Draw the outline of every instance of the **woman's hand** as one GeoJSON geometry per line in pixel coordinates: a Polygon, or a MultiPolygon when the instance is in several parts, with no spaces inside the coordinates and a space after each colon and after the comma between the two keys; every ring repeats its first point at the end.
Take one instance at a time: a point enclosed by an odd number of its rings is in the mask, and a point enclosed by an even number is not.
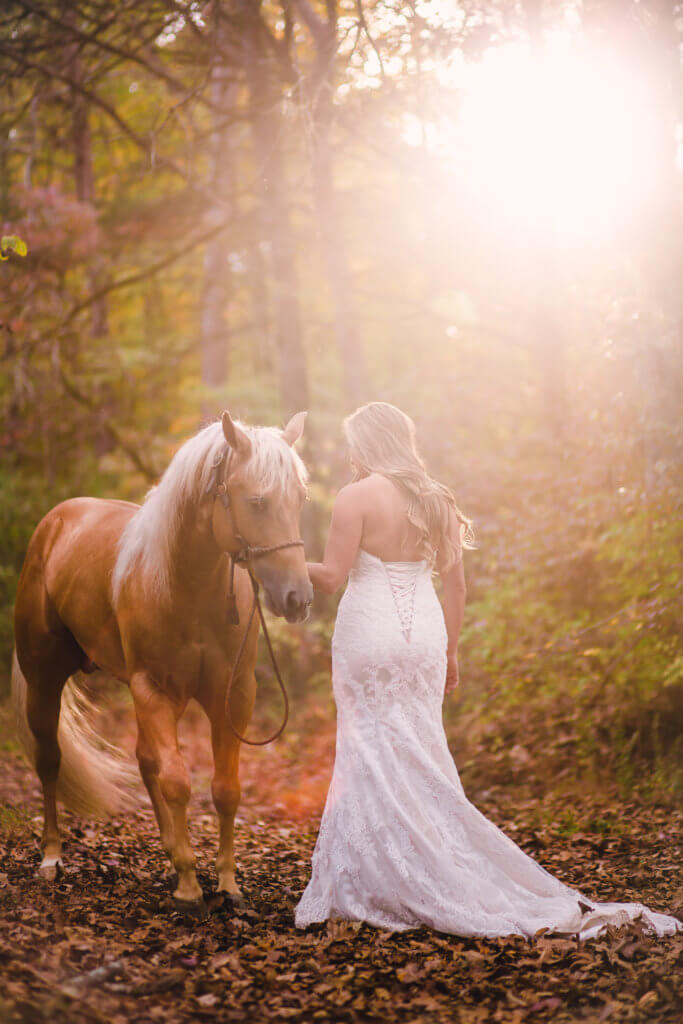
{"type": "Polygon", "coordinates": [[[447,653],[447,670],[444,694],[449,694],[455,690],[459,683],[459,669],[457,655],[457,651],[447,653]]]}

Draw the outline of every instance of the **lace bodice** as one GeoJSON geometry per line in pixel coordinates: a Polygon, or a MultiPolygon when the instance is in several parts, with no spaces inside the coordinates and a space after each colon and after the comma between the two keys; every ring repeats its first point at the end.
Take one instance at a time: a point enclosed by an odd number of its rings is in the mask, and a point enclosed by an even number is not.
{"type": "Polygon", "coordinates": [[[439,717],[444,686],[438,682],[445,674],[446,631],[442,612],[432,582],[428,562],[385,562],[361,549],[349,577],[347,588],[340,603],[332,641],[333,687],[338,714],[337,744],[346,746],[355,729],[375,734],[385,720],[404,715],[410,706],[430,707],[439,717]]]}
{"type": "Polygon", "coordinates": [[[332,642],[333,688],[338,715],[335,765],[312,862],[312,877],[295,911],[297,926],[334,917],[364,921],[397,931],[425,924],[442,931],[466,935],[532,935],[542,927],[591,937],[608,924],[620,924],[640,915],[651,928],[661,933],[676,929],[676,921],[636,904],[596,904],[556,879],[520,849],[466,799],[442,726],[442,707],[446,670],[447,633],[428,562],[386,562],[360,549],[339,608],[332,642]]]}

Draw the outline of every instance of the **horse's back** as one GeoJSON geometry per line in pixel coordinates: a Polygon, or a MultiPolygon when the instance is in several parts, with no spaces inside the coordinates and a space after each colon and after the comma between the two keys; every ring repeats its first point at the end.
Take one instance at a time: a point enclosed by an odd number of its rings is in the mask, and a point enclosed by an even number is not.
{"type": "Polygon", "coordinates": [[[42,518],[41,523],[60,516],[66,517],[70,520],[82,518],[84,516],[103,519],[111,516],[124,515],[127,521],[140,507],[138,504],[120,499],[106,499],[87,496],[69,498],[55,506],[42,518]]]}
{"type": "MultiPolygon", "coordinates": [[[[46,575],[51,575],[54,561],[79,562],[97,552],[100,557],[115,557],[120,536],[127,523],[139,507],[133,503],[112,499],[103,499],[88,497],[77,497],[62,502],[52,508],[38,524],[30,540],[25,562],[25,569],[37,561],[46,575]]],[[[34,571],[39,566],[33,564],[34,571]]]]}

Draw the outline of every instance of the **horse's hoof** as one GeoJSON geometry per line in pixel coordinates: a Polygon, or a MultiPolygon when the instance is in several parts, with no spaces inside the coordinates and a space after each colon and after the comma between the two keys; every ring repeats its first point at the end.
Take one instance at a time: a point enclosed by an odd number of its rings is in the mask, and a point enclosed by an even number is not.
{"type": "Polygon", "coordinates": [[[210,899],[210,910],[223,909],[234,914],[238,914],[248,909],[248,905],[241,893],[233,893],[226,890],[218,890],[210,899]]]}
{"type": "Polygon", "coordinates": [[[225,895],[228,897],[232,905],[234,911],[238,913],[248,909],[248,903],[241,893],[233,894],[226,893],[225,895]]]}
{"type": "Polygon", "coordinates": [[[203,897],[197,900],[186,900],[180,899],[174,896],[173,901],[174,911],[198,921],[206,921],[209,915],[208,909],[203,897]]]}
{"type": "Polygon", "coordinates": [[[53,882],[60,878],[64,871],[62,860],[58,857],[45,857],[41,863],[36,873],[36,877],[48,882],[53,882]]]}

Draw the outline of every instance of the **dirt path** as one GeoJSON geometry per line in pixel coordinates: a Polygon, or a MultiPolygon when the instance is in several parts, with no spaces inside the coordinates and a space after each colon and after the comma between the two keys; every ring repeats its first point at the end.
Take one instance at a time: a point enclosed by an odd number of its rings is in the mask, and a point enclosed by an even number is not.
{"type": "MultiPolygon", "coordinates": [[[[397,935],[345,924],[314,927],[303,933],[293,928],[293,908],[306,879],[317,825],[315,817],[296,822],[265,813],[248,798],[240,816],[237,834],[240,880],[250,907],[239,914],[211,895],[217,831],[210,805],[200,798],[193,805],[192,832],[201,867],[200,876],[211,910],[208,920],[199,923],[175,913],[150,811],[143,810],[125,820],[93,824],[65,815],[67,874],[51,889],[35,877],[40,806],[35,778],[15,754],[2,753],[0,767],[0,1021],[53,1024],[224,1021],[459,1021],[463,1024],[494,1021],[678,1021],[683,937],[657,942],[634,928],[582,945],[566,939],[465,940],[421,930],[397,935]]],[[[538,808],[497,799],[479,805],[547,867],[596,898],[636,898],[659,909],[679,909],[680,822],[664,809],[624,806],[610,824],[589,804],[571,810],[581,829],[570,835],[556,827],[538,827],[538,808]]]]}

